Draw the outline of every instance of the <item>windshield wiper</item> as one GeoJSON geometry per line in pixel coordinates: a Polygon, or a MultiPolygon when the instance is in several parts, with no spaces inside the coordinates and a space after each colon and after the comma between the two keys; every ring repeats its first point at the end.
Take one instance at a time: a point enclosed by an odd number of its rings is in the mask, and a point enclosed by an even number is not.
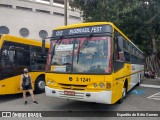
{"type": "Polygon", "coordinates": [[[89,42],[89,40],[93,35],[93,33],[92,33],[88,36],[87,37],[84,41],[80,47],[80,42],[79,45],[77,53],[77,62],[78,64],[80,51],[83,47],[84,44],[86,47],[89,42]]]}
{"type": "Polygon", "coordinates": [[[55,52],[55,48],[57,44],[59,45],[61,43],[62,39],[63,36],[60,36],[56,41],[56,42],[53,47],[52,50],[52,56],[55,52]]]}
{"type": "Polygon", "coordinates": [[[60,36],[56,41],[56,42],[53,47],[51,53],[51,62],[53,58],[53,57],[55,53],[55,49],[57,44],[59,45],[61,43],[63,36],[60,36]]]}

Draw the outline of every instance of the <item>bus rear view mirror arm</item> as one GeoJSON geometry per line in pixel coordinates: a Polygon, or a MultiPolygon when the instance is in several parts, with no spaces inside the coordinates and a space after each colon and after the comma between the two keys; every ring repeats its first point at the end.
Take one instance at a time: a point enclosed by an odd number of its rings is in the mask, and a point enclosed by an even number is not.
{"type": "Polygon", "coordinates": [[[42,53],[45,53],[45,47],[46,39],[52,39],[54,37],[46,37],[48,38],[43,38],[42,41],[42,53]]]}
{"type": "Polygon", "coordinates": [[[45,41],[46,41],[44,37],[42,40],[42,53],[45,53],[45,41]]]}

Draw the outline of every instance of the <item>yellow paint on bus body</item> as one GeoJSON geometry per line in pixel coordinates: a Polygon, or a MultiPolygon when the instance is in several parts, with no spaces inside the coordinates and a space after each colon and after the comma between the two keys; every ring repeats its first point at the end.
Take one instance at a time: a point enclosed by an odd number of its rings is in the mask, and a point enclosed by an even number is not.
{"type": "MultiPolygon", "coordinates": [[[[7,78],[5,79],[0,81],[0,95],[8,94],[12,94],[21,93],[22,91],[20,87],[20,83],[21,75],[18,75],[13,77],[7,78]]],[[[30,73],[32,77],[31,80],[32,78],[32,87],[34,91],[35,80],[39,77],[37,76],[43,75],[46,73],[44,72],[30,72],[30,73]]]]}
{"type": "MultiPolygon", "coordinates": [[[[70,85],[74,88],[71,89],[86,92],[98,92],[102,91],[111,90],[112,92],[112,102],[111,104],[115,103],[119,99],[121,98],[122,94],[122,89],[124,85],[124,81],[127,80],[128,80],[128,83],[130,82],[131,66],[130,64],[125,64],[123,68],[119,71],[115,73],[113,73],[109,75],[94,75],[70,74],[66,74],[50,73],[46,73],[46,83],[47,83],[48,80],[55,82],[53,86],[51,82],[51,84],[46,84],[46,85],[51,88],[62,90],[69,89],[70,85]],[[109,89],[103,88],[105,89],[99,88],[95,88],[93,87],[93,83],[97,83],[98,84],[102,82],[106,84],[109,83],[111,84],[111,88],[109,89]],[[87,78],[91,80],[89,81],[83,81],[83,78],[87,79],[87,78]],[[69,80],[70,77],[72,77],[72,81],[69,80]],[[73,86],[75,85],[80,85],[78,86],[73,86]],[[84,87],[82,86],[87,85],[84,87]],[[77,80],[78,78],[78,82],[77,80]],[[67,85],[68,83],[68,87],[67,85]],[[127,76],[128,75],[130,76],[127,76]],[[122,77],[124,78],[121,78],[122,77]],[[119,78],[121,79],[118,79],[119,78]],[[119,80],[116,80],[117,79],[119,80]]],[[[130,89],[130,85],[128,84],[128,90],[130,89]]],[[[105,100],[105,97],[104,98],[105,100]]]]}

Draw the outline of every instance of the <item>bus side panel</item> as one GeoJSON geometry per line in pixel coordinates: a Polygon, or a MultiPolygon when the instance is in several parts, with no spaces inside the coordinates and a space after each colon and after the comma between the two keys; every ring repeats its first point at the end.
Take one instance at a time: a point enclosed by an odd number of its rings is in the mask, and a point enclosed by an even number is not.
{"type": "MultiPolygon", "coordinates": [[[[7,78],[5,79],[0,81],[0,95],[10,94],[21,93],[22,91],[20,88],[20,83],[21,75],[18,75],[13,77],[7,78]]],[[[35,81],[39,75],[40,76],[42,74],[46,74],[43,72],[30,72],[32,81],[32,87],[34,91],[34,85],[35,81]]]]}
{"type": "Polygon", "coordinates": [[[132,87],[130,89],[134,87],[140,80],[141,79],[143,78],[144,74],[144,65],[132,64],[131,67],[131,72],[132,72],[130,86],[132,87]]]}
{"type": "Polygon", "coordinates": [[[112,99],[112,104],[116,103],[122,96],[122,92],[124,85],[126,79],[128,84],[127,88],[128,88],[127,90],[131,89],[130,88],[130,83],[129,85],[131,78],[131,64],[127,63],[124,63],[124,67],[122,68],[118,71],[114,73],[113,74],[114,78],[113,76],[112,87],[112,92],[113,90],[112,99]]]}
{"type": "MultiPolygon", "coordinates": [[[[0,81],[0,95],[10,94],[14,94],[16,91],[16,87],[18,83],[19,81],[20,83],[20,76],[16,76],[14,77],[7,78],[5,79],[0,81]]],[[[19,84],[19,88],[20,90],[20,86],[19,84]]]]}

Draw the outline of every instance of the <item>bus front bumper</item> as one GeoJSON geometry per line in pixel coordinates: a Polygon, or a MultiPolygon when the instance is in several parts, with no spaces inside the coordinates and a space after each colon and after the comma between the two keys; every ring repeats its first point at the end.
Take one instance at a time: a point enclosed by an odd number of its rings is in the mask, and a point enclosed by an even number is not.
{"type": "Polygon", "coordinates": [[[45,86],[45,90],[46,96],[51,97],[63,98],[68,99],[83,101],[89,102],[93,102],[107,104],[111,104],[112,96],[112,91],[108,91],[94,92],[86,92],[71,90],[67,90],[67,92],[70,91],[74,92],[76,94],[72,95],[67,95],[65,94],[65,90],[60,90],[51,88],[47,86],[45,86]]]}

